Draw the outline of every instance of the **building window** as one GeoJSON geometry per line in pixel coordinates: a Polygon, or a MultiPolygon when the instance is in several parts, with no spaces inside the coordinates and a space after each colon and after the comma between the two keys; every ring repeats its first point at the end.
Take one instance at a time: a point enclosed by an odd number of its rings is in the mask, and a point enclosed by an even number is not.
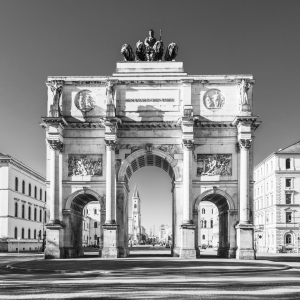
{"type": "Polygon", "coordinates": [[[40,200],[42,200],[42,189],[40,189],[40,200]]]}
{"type": "Polygon", "coordinates": [[[18,191],[18,179],[19,178],[15,177],[15,191],[18,191]]]}
{"type": "Polygon", "coordinates": [[[45,202],[47,202],[47,194],[45,190],[45,202]]]}
{"type": "Polygon", "coordinates": [[[36,230],[34,230],[34,239],[36,239],[36,230]]]}
{"type": "Polygon", "coordinates": [[[34,192],[34,198],[37,199],[37,187],[35,185],[34,192]]]}
{"type": "Polygon", "coordinates": [[[286,204],[291,204],[292,202],[292,194],[291,193],[287,193],[286,196],[286,204]]]}
{"type": "Polygon", "coordinates": [[[94,228],[97,228],[97,222],[94,222],[94,228]]]}
{"type": "Polygon", "coordinates": [[[42,222],[42,210],[40,209],[39,221],[42,222]]]}
{"type": "Polygon", "coordinates": [[[22,184],[22,193],[25,194],[25,182],[23,179],[22,184]]]}
{"type": "Polygon", "coordinates": [[[39,230],[38,238],[41,239],[41,230],[39,230]]]}
{"type": "Polygon", "coordinates": [[[210,224],[211,222],[210,226],[212,229],[213,225],[213,220],[210,220],[210,224]]]}
{"type": "Polygon", "coordinates": [[[204,220],[204,228],[208,227],[207,226],[207,222],[208,221],[204,220]]]}
{"type": "Polygon", "coordinates": [[[290,212],[286,212],[286,223],[291,223],[292,221],[292,213],[290,212]]]}
{"type": "Polygon", "coordinates": [[[17,239],[18,238],[18,234],[17,227],[15,227],[14,232],[14,238],[17,239]]]}
{"type": "Polygon", "coordinates": [[[285,184],[287,188],[290,188],[291,186],[291,179],[290,178],[286,178],[285,180],[285,184]]]}
{"type": "Polygon", "coordinates": [[[28,229],[28,239],[31,239],[31,231],[32,230],[28,229]]]}
{"type": "Polygon", "coordinates": [[[134,208],[137,208],[137,206],[138,205],[134,204],[134,208]]]}
{"type": "Polygon", "coordinates": [[[44,213],[44,221],[46,224],[47,221],[46,210],[44,213]]]}
{"type": "Polygon", "coordinates": [[[291,162],[290,158],[287,158],[285,162],[286,166],[286,169],[290,169],[291,167],[291,162]]]}
{"type": "Polygon", "coordinates": [[[38,209],[34,208],[34,221],[37,221],[37,210],[38,209]]]}
{"type": "Polygon", "coordinates": [[[15,217],[18,217],[18,204],[16,201],[15,206],[15,217]]]}
{"type": "Polygon", "coordinates": [[[94,235],[94,240],[97,240],[97,235],[94,235]]]}
{"type": "Polygon", "coordinates": [[[202,214],[205,214],[205,209],[203,207],[202,212],[202,214]]]}
{"type": "Polygon", "coordinates": [[[31,217],[31,206],[29,206],[28,209],[28,218],[30,221],[31,217]]]}
{"type": "Polygon", "coordinates": [[[286,245],[287,244],[291,244],[292,242],[292,238],[291,234],[287,234],[285,238],[286,245]]]}
{"type": "Polygon", "coordinates": [[[24,220],[25,216],[25,206],[23,203],[22,208],[22,217],[24,220]]]}
{"type": "Polygon", "coordinates": [[[94,209],[94,213],[96,216],[97,212],[97,209],[94,209]]]}
{"type": "Polygon", "coordinates": [[[205,240],[205,235],[202,235],[202,240],[205,240]]]}
{"type": "Polygon", "coordinates": [[[31,196],[31,184],[29,184],[28,189],[28,195],[31,196]]]}
{"type": "Polygon", "coordinates": [[[24,236],[24,228],[22,228],[22,239],[26,238],[24,236]]]}

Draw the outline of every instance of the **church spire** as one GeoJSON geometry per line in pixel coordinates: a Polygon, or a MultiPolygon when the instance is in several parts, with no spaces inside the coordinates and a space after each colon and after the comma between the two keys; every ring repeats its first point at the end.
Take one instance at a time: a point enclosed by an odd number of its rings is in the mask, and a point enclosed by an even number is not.
{"type": "Polygon", "coordinates": [[[134,197],[139,198],[139,194],[137,190],[137,186],[135,185],[133,196],[134,197]]]}

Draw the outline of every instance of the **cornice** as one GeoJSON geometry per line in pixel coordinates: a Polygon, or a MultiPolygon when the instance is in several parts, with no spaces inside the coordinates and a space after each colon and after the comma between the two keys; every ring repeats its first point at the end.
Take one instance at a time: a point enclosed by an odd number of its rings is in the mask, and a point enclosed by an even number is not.
{"type": "Polygon", "coordinates": [[[156,121],[158,122],[124,122],[118,126],[118,130],[135,129],[139,128],[142,129],[154,129],[152,128],[159,129],[180,129],[180,125],[177,124],[177,122],[162,122],[156,121]]]}
{"type": "Polygon", "coordinates": [[[205,121],[195,120],[194,123],[194,127],[211,128],[235,128],[236,126],[231,122],[221,122],[205,121]]]}
{"type": "Polygon", "coordinates": [[[92,129],[105,128],[105,126],[103,122],[74,122],[72,123],[68,123],[68,124],[65,129],[74,129],[72,128],[81,129],[87,129],[85,128],[92,129]]]}

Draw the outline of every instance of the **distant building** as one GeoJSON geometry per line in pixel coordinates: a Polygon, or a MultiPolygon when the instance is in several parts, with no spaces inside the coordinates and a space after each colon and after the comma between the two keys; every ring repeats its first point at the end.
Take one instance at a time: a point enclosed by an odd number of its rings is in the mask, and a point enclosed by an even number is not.
{"type": "Polygon", "coordinates": [[[129,239],[133,241],[134,244],[138,244],[142,240],[142,236],[141,215],[141,202],[138,191],[136,186],[135,186],[132,199],[132,217],[128,217],[128,225],[129,239]]]}
{"type": "Polygon", "coordinates": [[[42,247],[45,225],[47,221],[46,204],[47,196],[46,192],[45,177],[11,156],[0,153],[0,198],[1,202],[0,217],[0,252],[12,252],[37,250],[42,247]]]}
{"type": "Polygon", "coordinates": [[[205,245],[212,245],[217,246],[218,242],[219,242],[218,237],[219,236],[218,229],[218,210],[216,206],[212,203],[207,201],[202,201],[204,202],[200,202],[199,209],[199,213],[200,217],[199,220],[200,224],[198,226],[199,229],[198,234],[198,246],[205,245]]]}
{"type": "Polygon", "coordinates": [[[257,165],[254,169],[254,202],[253,206],[254,210],[255,240],[256,247],[259,252],[267,252],[276,253],[283,247],[296,251],[299,242],[298,238],[300,234],[300,141],[283,149],[280,149],[269,156],[257,165]]]}
{"type": "Polygon", "coordinates": [[[171,225],[163,224],[159,226],[159,240],[166,243],[172,240],[172,227],[171,225]]]}
{"type": "Polygon", "coordinates": [[[99,202],[94,201],[89,203],[88,203],[83,210],[82,239],[82,243],[83,247],[92,246],[98,246],[101,248],[103,244],[103,234],[102,225],[104,222],[104,214],[102,217],[101,215],[99,202]]]}

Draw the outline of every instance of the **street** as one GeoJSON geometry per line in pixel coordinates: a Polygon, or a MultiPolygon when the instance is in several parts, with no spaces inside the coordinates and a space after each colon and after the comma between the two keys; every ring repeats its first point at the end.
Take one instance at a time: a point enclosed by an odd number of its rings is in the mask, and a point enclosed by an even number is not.
{"type": "Polygon", "coordinates": [[[256,261],[244,261],[217,258],[213,250],[203,250],[201,259],[193,260],[182,260],[168,256],[169,249],[157,246],[153,247],[146,246],[132,247],[130,257],[116,260],[102,259],[97,257],[95,252],[88,252],[85,258],[58,260],[43,260],[41,255],[20,254],[0,255],[0,299],[87,299],[91,298],[104,299],[272,299],[300,299],[300,259],[295,255],[271,255],[267,257],[260,255],[256,261]],[[5,267],[10,264],[14,269],[5,267]]]}

